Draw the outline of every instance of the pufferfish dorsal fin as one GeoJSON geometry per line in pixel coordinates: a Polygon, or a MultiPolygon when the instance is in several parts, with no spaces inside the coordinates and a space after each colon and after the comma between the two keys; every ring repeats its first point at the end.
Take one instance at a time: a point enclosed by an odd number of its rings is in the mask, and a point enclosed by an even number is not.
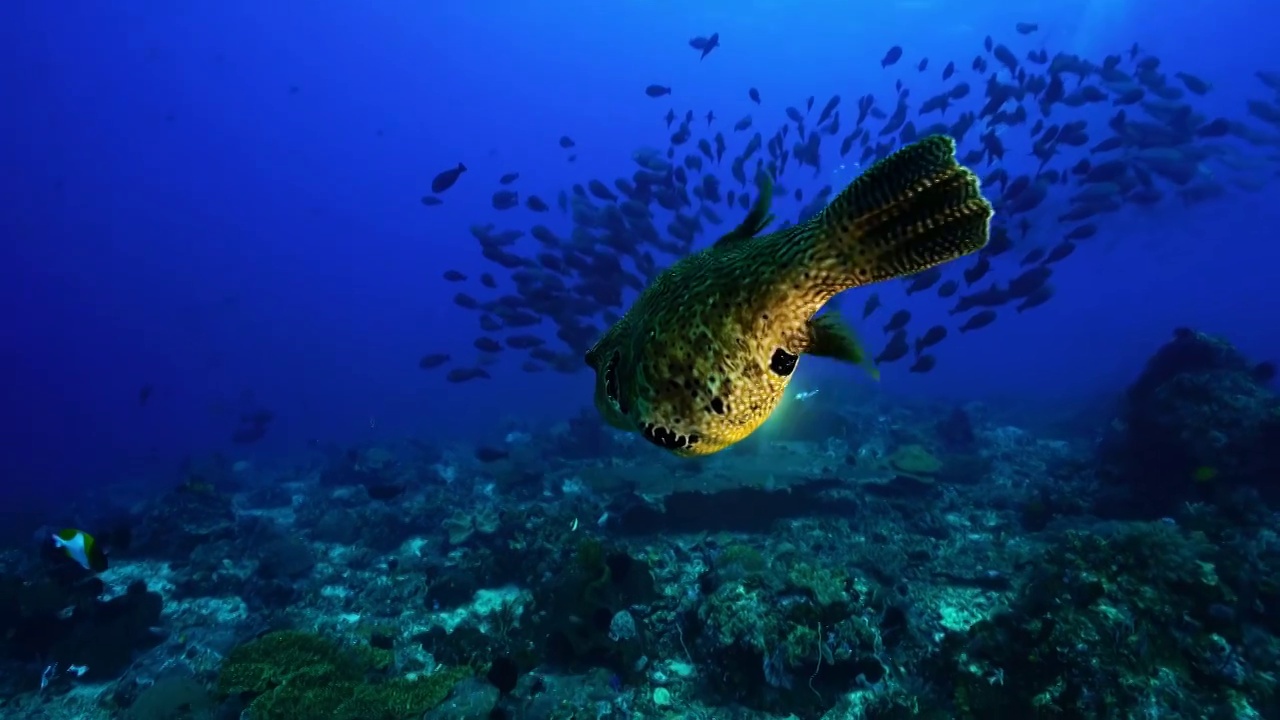
{"type": "Polygon", "coordinates": [[[717,240],[713,245],[722,246],[755,237],[773,222],[775,216],[770,213],[773,191],[773,184],[772,179],[768,173],[762,171],[757,174],[756,182],[757,186],[757,197],[746,217],[737,227],[717,240]]]}

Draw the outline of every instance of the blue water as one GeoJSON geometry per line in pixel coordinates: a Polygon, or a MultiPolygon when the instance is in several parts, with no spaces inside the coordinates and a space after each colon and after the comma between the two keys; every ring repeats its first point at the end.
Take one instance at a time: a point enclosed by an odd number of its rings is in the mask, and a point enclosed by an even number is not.
{"type": "MultiPolygon", "coordinates": [[[[181,457],[224,450],[233,458],[295,458],[312,438],[351,443],[409,436],[441,441],[491,437],[509,423],[564,419],[590,403],[590,373],[523,375],[511,360],[497,366],[490,381],[453,385],[416,365],[426,351],[471,358],[477,317],[454,306],[442,270],[489,271],[466,227],[477,222],[524,229],[537,220],[523,208],[497,213],[488,203],[500,174],[520,171],[519,189],[549,198],[576,182],[630,175],[633,149],[666,144],[666,110],[714,111],[723,130],[749,111],[766,132],[784,121],[783,108],[841,93],[847,108],[864,92],[891,101],[899,77],[919,100],[943,89],[937,73],[948,58],[964,70],[989,33],[1016,49],[1077,52],[1096,60],[1137,43],[1170,70],[1186,70],[1214,83],[1213,92],[1195,102],[1205,115],[1243,118],[1246,98],[1271,98],[1253,71],[1278,67],[1272,43],[1280,9],[1263,2],[990,3],[706,2],[456,2],[302,3],[14,2],[0,6],[0,234],[3,506],[37,523],[57,514],[88,489],[119,482],[170,485],[181,457]],[[264,407],[277,414],[267,438],[252,447],[230,443],[238,413],[264,407]],[[438,208],[418,203],[435,174],[461,161],[470,169],[438,208]],[[723,45],[700,63],[687,40],[718,31],[723,45]],[[894,43],[907,49],[903,63],[883,71],[878,61],[894,43]],[[563,134],[576,140],[578,160],[570,165],[556,140],[563,134]],[[649,99],[642,91],[650,82],[674,87],[671,98],[649,99]],[[1017,37],[1011,27],[1020,20],[1040,23],[1039,34],[1017,37]],[[763,108],[746,99],[750,86],[761,89],[763,108]],[[137,401],[143,385],[155,388],[145,406],[137,401]],[[932,59],[928,73],[914,71],[921,56],[932,59]]],[[[884,393],[969,399],[1011,398],[1051,404],[1117,393],[1174,326],[1187,325],[1226,336],[1254,358],[1280,357],[1274,229],[1280,221],[1275,183],[1188,208],[1169,203],[1102,218],[1100,235],[1057,268],[1054,300],[1020,317],[1008,312],[991,329],[946,340],[930,375],[907,374],[905,363],[885,369],[884,393]]],[[[897,283],[878,288],[890,308],[910,307],[917,332],[945,316],[947,304],[927,294],[904,304],[897,283]]],[[[806,363],[793,384],[798,390],[866,380],[859,374],[819,361],[806,363]]],[[[1047,207],[1031,228],[1050,243],[1063,231],[1047,207]]],[[[805,181],[807,189],[855,176],[825,161],[835,176],[805,181]]],[[[1005,163],[1012,175],[1035,169],[1017,151],[1005,163]]],[[[855,317],[870,289],[843,298],[855,317]]],[[[783,198],[777,213],[792,217],[800,205],[783,198]]],[[[567,233],[569,219],[554,212],[548,224],[567,233]]],[[[749,136],[729,134],[731,157],[749,136]]],[[[874,347],[882,335],[866,323],[874,347]]]]}

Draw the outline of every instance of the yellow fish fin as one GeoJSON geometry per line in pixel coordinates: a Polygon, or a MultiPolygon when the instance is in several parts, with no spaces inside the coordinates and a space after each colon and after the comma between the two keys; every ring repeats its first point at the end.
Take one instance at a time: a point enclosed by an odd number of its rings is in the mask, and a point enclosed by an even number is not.
{"type": "Polygon", "coordinates": [[[808,344],[801,352],[818,357],[826,357],[859,365],[868,371],[875,379],[879,380],[879,371],[857,339],[851,327],[846,323],[838,312],[832,311],[808,320],[809,333],[808,344]]]}

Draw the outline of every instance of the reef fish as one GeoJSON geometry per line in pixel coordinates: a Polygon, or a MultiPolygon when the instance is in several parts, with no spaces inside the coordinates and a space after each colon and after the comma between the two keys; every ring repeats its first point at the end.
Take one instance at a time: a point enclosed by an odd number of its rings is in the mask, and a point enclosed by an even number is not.
{"type": "Polygon", "coordinates": [[[53,534],[52,539],[55,547],[63,551],[67,557],[74,561],[86,570],[93,572],[102,572],[106,570],[108,565],[107,558],[93,537],[84,531],[68,528],[53,534]]]}
{"type": "Polygon", "coordinates": [[[992,207],[973,172],[957,163],[955,140],[945,135],[933,135],[905,147],[873,165],[808,222],[760,236],[771,221],[772,182],[762,173],[757,199],[744,221],[712,246],[682,259],[658,276],[586,354],[586,363],[596,374],[594,402],[606,422],[622,430],[640,433],[645,439],[682,457],[713,454],[746,438],[766,420],[780,401],[802,353],[869,365],[868,358],[848,328],[834,312],[816,316],[825,303],[843,290],[911,275],[980,250],[989,241],[992,207]]]}

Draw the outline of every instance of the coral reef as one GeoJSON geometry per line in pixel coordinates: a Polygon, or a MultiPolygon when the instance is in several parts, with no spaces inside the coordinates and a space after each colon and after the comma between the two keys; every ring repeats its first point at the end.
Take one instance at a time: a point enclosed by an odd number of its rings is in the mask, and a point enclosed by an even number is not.
{"type": "Polygon", "coordinates": [[[15,550],[0,555],[0,714],[33,718],[431,719],[692,718],[774,719],[1280,718],[1280,618],[1280,519],[1275,510],[1277,398],[1267,386],[1269,373],[1221,340],[1181,330],[1152,359],[1122,400],[1112,423],[1055,438],[995,406],[903,402],[877,396],[807,400],[801,423],[717,456],[693,461],[665,458],[579,416],[556,428],[511,427],[493,446],[434,448],[411,442],[326,450],[322,459],[291,466],[255,467],[219,460],[187,469],[175,489],[135,504],[132,542],[113,551],[110,569],[96,576],[61,557],[15,550]]]}
{"type": "Polygon", "coordinates": [[[294,631],[282,631],[269,634],[233,649],[220,669],[217,684],[220,693],[250,698],[248,709],[254,720],[402,720],[419,716],[440,704],[456,683],[469,674],[466,668],[438,668],[423,677],[399,677],[370,683],[368,674],[386,667],[374,646],[364,645],[345,648],[318,636],[294,631]]]}
{"type": "Polygon", "coordinates": [[[1181,327],[1170,341],[1157,351],[1139,377],[1127,391],[1120,413],[1110,427],[1103,446],[1106,478],[1123,491],[1114,495],[1115,512],[1156,517],[1187,501],[1210,500],[1247,486],[1274,501],[1280,493],[1280,399],[1267,386],[1275,372],[1270,363],[1252,363],[1226,341],[1181,327]]]}

